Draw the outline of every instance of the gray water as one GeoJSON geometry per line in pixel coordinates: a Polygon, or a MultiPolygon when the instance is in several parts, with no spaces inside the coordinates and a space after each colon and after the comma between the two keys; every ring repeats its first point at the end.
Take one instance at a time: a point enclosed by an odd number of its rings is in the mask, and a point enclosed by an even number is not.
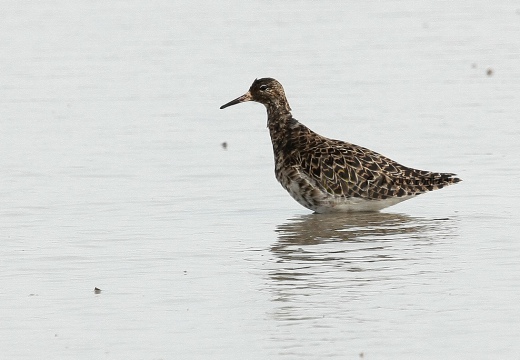
{"type": "Polygon", "coordinates": [[[0,22],[0,352],[5,359],[475,359],[520,358],[520,187],[520,3],[511,1],[477,2],[424,1],[356,2],[334,1],[236,1],[221,2],[124,1],[89,1],[3,2],[0,22]],[[363,145],[415,168],[458,173],[464,182],[402,203],[378,214],[316,215],[297,204],[276,182],[264,107],[250,102],[220,111],[219,106],[245,92],[256,77],[275,77],[284,84],[295,117],[319,133],[363,145]]]}

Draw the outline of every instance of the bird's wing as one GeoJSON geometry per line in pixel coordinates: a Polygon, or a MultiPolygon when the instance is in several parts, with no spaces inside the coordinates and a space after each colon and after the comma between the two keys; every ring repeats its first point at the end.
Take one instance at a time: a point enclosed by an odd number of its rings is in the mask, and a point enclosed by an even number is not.
{"type": "Polygon", "coordinates": [[[336,140],[322,138],[320,142],[316,143],[307,151],[298,155],[297,165],[301,171],[315,182],[317,186],[328,193],[343,197],[355,197],[369,199],[385,199],[391,197],[399,197],[415,195],[442,187],[459,179],[452,178],[453,174],[444,174],[408,168],[388,158],[368,149],[352,144],[336,140]]]}

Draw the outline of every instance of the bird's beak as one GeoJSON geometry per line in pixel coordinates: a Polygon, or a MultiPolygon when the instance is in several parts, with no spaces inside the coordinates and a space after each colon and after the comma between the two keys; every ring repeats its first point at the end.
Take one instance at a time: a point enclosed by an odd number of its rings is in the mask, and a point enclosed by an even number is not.
{"type": "Polygon", "coordinates": [[[220,109],[223,109],[230,106],[235,105],[239,103],[250,101],[252,100],[252,96],[250,92],[248,91],[247,93],[225,104],[220,107],[220,109]]]}

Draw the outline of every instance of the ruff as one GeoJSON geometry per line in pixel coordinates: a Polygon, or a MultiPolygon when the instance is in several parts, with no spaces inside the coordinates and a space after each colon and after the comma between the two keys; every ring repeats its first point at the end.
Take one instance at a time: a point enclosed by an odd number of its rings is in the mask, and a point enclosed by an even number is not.
{"type": "Polygon", "coordinates": [[[273,145],[276,178],[296,201],[307,208],[319,213],[342,211],[377,211],[426,192],[438,189],[462,181],[455,174],[430,172],[406,167],[376,152],[354,144],[324,137],[314,132],[293,118],[283,87],[277,80],[270,78],[256,79],[247,93],[220,107],[222,109],[242,102],[253,101],[264,104],[268,114],[267,124],[273,145]]]}

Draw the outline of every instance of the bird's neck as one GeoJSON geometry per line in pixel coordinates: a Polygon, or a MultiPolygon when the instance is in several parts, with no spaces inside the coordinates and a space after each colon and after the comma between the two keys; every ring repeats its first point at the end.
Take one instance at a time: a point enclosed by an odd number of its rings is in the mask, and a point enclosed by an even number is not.
{"type": "Polygon", "coordinates": [[[268,107],[268,123],[267,123],[273,147],[275,158],[288,151],[292,148],[292,135],[296,128],[300,125],[298,121],[292,117],[290,110],[280,111],[269,111],[268,107]]]}
{"type": "Polygon", "coordinates": [[[278,108],[273,108],[267,107],[267,114],[268,116],[267,121],[267,125],[272,137],[276,133],[282,132],[286,131],[294,120],[290,111],[286,110],[282,111],[278,108]]]}
{"type": "Polygon", "coordinates": [[[269,130],[275,156],[276,159],[280,153],[288,148],[288,142],[290,142],[292,130],[291,130],[297,122],[292,116],[291,109],[287,100],[285,97],[279,97],[272,102],[265,104],[267,111],[268,118],[267,121],[267,126],[269,130]]]}
{"type": "Polygon", "coordinates": [[[278,128],[286,126],[291,118],[292,118],[291,109],[288,102],[286,98],[278,98],[274,101],[270,103],[264,104],[267,110],[268,120],[267,124],[269,129],[272,130],[272,128],[278,128]]]}

